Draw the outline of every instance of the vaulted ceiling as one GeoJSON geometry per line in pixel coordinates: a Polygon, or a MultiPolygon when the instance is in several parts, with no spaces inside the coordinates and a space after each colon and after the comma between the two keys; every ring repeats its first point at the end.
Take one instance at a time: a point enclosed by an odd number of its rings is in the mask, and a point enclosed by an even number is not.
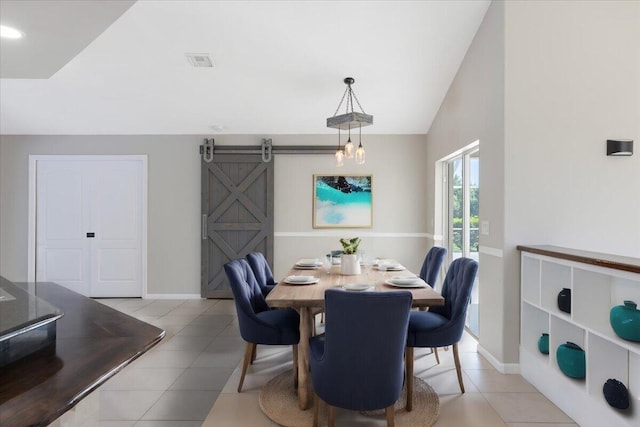
{"type": "Polygon", "coordinates": [[[326,128],[326,118],[332,116],[344,91],[343,77],[355,77],[353,88],[366,113],[374,115],[374,125],[363,129],[364,134],[426,134],[488,7],[490,1],[175,1],[163,0],[111,1],[56,0],[30,1],[0,0],[0,23],[17,27],[26,35],[22,40],[2,40],[0,47],[0,134],[319,134],[333,132],[326,128]],[[194,68],[186,58],[187,53],[209,54],[213,68],[194,68]]]}

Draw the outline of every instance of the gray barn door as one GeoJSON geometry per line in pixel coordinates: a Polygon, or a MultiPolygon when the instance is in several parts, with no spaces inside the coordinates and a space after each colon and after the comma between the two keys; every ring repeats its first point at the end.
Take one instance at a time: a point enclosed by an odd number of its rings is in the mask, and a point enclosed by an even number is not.
{"type": "Polygon", "coordinates": [[[224,264],[231,260],[242,257],[253,251],[263,252],[271,265],[273,258],[273,161],[264,164],[260,155],[238,154],[215,154],[211,163],[202,162],[202,269],[201,288],[202,296],[208,298],[233,298],[224,270],[224,264]]]}

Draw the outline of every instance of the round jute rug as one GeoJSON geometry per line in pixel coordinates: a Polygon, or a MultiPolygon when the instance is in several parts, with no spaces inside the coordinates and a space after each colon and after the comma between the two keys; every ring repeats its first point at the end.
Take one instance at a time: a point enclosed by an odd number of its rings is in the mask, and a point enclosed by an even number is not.
{"type": "MultiPolygon", "coordinates": [[[[259,403],[262,410],[271,420],[280,425],[287,427],[311,427],[313,422],[313,408],[303,411],[299,409],[297,396],[293,384],[293,375],[291,371],[287,371],[270,380],[262,389],[259,398],[259,403]]],[[[431,427],[437,419],[439,414],[439,399],[437,394],[426,382],[414,376],[414,396],[413,409],[410,413],[405,410],[406,398],[406,390],[404,388],[401,396],[395,405],[395,422],[397,427],[431,427]]],[[[377,419],[382,421],[386,419],[384,409],[376,411],[360,412],[364,416],[377,419]]],[[[326,408],[320,408],[320,425],[326,425],[326,408]]]]}

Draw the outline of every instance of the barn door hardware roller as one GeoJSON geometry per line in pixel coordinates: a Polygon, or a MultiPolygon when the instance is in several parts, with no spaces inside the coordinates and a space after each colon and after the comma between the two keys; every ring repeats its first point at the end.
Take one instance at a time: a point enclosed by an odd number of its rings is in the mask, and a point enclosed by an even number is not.
{"type": "Polygon", "coordinates": [[[261,147],[262,161],[266,163],[270,162],[272,159],[272,139],[268,138],[270,139],[263,138],[262,140],[261,147]]]}
{"type": "Polygon", "coordinates": [[[200,154],[203,156],[203,160],[208,163],[209,163],[213,160],[214,146],[214,139],[212,138],[209,139],[205,138],[204,140],[204,144],[199,146],[200,150],[200,154]]]}

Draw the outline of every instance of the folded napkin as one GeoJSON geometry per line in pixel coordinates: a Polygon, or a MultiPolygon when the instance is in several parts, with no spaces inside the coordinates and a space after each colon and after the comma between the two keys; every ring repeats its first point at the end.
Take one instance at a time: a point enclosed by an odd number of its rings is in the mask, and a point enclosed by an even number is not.
{"type": "Polygon", "coordinates": [[[292,275],[294,276],[289,276],[287,279],[287,281],[292,282],[309,282],[315,280],[315,277],[313,276],[300,276],[292,275]]]}

